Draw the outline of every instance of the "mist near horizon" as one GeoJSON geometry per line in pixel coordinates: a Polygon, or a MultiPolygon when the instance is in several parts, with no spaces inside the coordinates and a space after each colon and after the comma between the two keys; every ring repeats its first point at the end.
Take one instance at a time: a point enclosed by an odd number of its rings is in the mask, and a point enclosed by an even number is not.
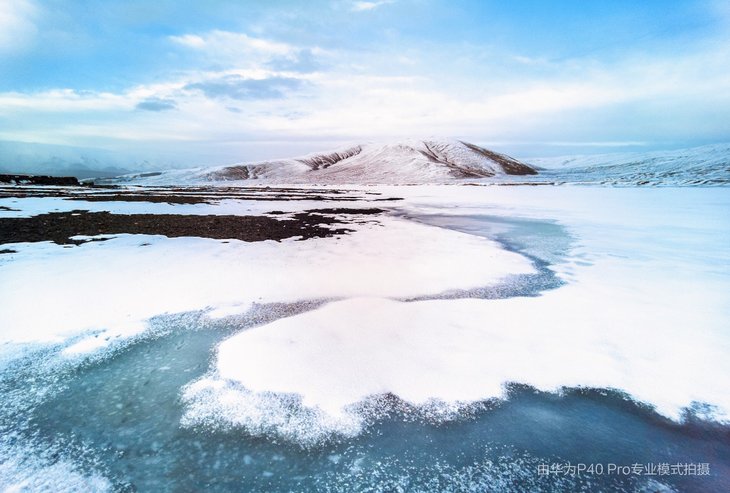
{"type": "MultiPolygon", "coordinates": [[[[162,171],[180,169],[272,161],[294,158],[314,153],[322,153],[368,142],[344,141],[280,142],[236,144],[237,150],[218,149],[210,151],[175,153],[145,152],[141,150],[114,150],[95,148],[21,142],[0,141],[0,174],[33,174],[55,176],[73,176],[80,179],[95,178],[105,178],[138,172],[162,171]]],[[[478,145],[528,162],[532,160],[540,162],[550,158],[572,158],[580,156],[603,155],[610,157],[628,153],[641,154],[691,148],[683,145],[665,146],[651,146],[644,143],[556,143],[530,144],[473,142],[478,145]]],[[[396,138],[389,142],[398,142],[396,138]]]]}

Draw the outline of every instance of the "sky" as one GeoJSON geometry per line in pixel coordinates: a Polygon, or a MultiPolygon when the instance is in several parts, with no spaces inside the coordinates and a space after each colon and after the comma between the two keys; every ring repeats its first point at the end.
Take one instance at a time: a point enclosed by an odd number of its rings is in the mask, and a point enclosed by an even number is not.
{"type": "Polygon", "coordinates": [[[183,166],[262,160],[332,148],[347,143],[438,136],[463,139],[520,156],[663,149],[730,141],[730,2],[723,0],[553,0],[346,0],[304,1],[40,0],[0,0],[0,140],[95,148],[183,166]]]}

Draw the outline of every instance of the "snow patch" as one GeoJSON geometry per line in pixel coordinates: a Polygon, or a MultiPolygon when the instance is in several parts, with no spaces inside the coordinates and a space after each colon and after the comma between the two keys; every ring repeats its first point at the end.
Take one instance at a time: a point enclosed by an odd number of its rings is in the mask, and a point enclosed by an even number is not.
{"type": "MultiPolygon", "coordinates": [[[[103,347],[100,339],[135,336],[143,329],[145,321],[155,315],[216,308],[241,310],[252,303],[294,302],[299,300],[363,296],[405,297],[439,293],[451,289],[480,287],[497,283],[508,275],[534,272],[531,262],[520,255],[506,251],[494,241],[390,217],[383,217],[363,224],[347,224],[356,232],[337,238],[320,238],[303,241],[223,242],[199,238],[171,238],[143,235],[123,235],[104,241],[68,248],[49,243],[22,244],[12,261],[0,263],[0,324],[3,328],[0,340],[20,342],[40,341],[59,342],[73,335],[90,332],[92,338],[67,349],[71,353],[103,347]]],[[[226,311],[213,311],[212,316],[222,315],[226,311]]]]}
{"type": "Polygon", "coordinates": [[[223,342],[218,350],[214,376],[191,385],[185,396],[192,403],[186,422],[240,425],[253,434],[276,432],[286,438],[307,442],[328,432],[349,436],[360,431],[367,418],[357,405],[375,396],[391,394],[417,407],[432,406],[434,402],[456,406],[503,397],[505,382],[525,383],[545,391],[557,391],[564,387],[620,388],[638,400],[655,405],[659,413],[679,421],[684,409],[700,401],[716,404],[715,419],[725,418],[730,407],[730,385],[712,375],[730,373],[722,338],[685,329],[699,323],[707,329],[712,317],[683,313],[641,296],[633,302],[631,292],[610,299],[602,289],[584,290],[568,287],[534,298],[499,300],[442,300],[411,302],[366,298],[337,301],[316,310],[242,332],[223,342]]]}

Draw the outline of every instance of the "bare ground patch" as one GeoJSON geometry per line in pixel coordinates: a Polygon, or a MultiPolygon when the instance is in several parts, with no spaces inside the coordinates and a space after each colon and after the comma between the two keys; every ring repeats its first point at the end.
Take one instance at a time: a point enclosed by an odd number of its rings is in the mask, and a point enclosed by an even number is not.
{"type": "Polygon", "coordinates": [[[89,241],[71,238],[80,235],[87,236],[125,234],[163,235],[169,237],[197,237],[217,239],[235,239],[249,242],[300,237],[304,239],[342,235],[354,230],[336,226],[346,222],[331,215],[308,211],[294,214],[284,219],[267,216],[205,215],[152,214],[113,214],[109,212],[94,212],[76,210],[69,212],[54,212],[23,218],[0,218],[0,244],[31,242],[52,241],[60,245],[83,243],[89,241]]]}

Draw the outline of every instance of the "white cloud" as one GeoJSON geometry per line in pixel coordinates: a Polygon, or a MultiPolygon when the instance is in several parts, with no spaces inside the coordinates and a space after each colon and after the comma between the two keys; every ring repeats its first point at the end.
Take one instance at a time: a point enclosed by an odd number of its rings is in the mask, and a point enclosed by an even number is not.
{"type": "Polygon", "coordinates": [[[288,44],[250,36],[244,33],[216,30],[201,35],[189,34],[177,36],[170,36],[169,39],[175,43],[185,47],[203,52],[208,56],[218,59],[241,60],[254,55],[258,60],[279,56],[290,56],[299,50],[288,44]]]}
{"type": "Polygon", "coordinates": [[[30,0],[4,0],[0,2],[0,53],[7,53],[17,51],[23,49],[34,37],[37,33],[37,28],[35,24],[35,20],[39,12],[37,6],[30,0]]]}
{"type": "MultiPolygon", "coordinates": [[[[24,121],[22,127],[0,129],[0,138],[86,145],[102,142],[112,145],[134,145],[134,141],[157,142],[160,148],[180,149],[180,142],[208,143],[212,148],[222,142],[238,142],[253,138],[315,140],[324,136],[344,140],[381,139],[439,134],[526,141],[630,141],[660,138],[679,138],[701,116],[709,111],[730,110],[730,83],[730,77],[723,69],[711,70],[724,56],[724,52],[654,61],[636,59],[583,72],[579,70],[521,81],[516,77],[503,86],[486,89],[476,81],[471,84],[443,75],[384,76],[372,71],[353,72],[345,65],[333,71],[304,75],[301,79],[308,89],[305,93],[289,91],[274,98],[247,98],[238,112],[229,111],[230,99],[210,97],[195,87],[221,80],[264,80],[282,77],[282,73],[258,69],[244,69],[186,74],[176,81],[134,87],[120,93],[93,93],[59,90],[30,94],[0,92],[0,116],[7,121],[24,121]],[[649,117],[636,117],[619,123],[612,134],[600,124],[622,105],[631,105],[633,114],[648,112],[649,117]],[[136,105],[149,100],[173,101],[177,110],[163,112],[135,111],[136,105]],[[660,127],[653,120],[652,111],[666,115],[660,127]]],[[[712,120],[708,120],[702,130],[711,131],[712,120]]],[[[232,155],[229,162],[246,158],[232,155]]]]}
{"type": "Polygon", "coordinates": [[[186,34],[167,37],[171,42],[186,49],[188,53],[201,56],[208,63],[213,62],[230,70],[258,70],[262,71],[276,69],[282,72],[296,72],[301,73],[314,72],[320,68],[320,60],[328,55],[328,51],[315,46],[296,46],[286,43],[249,35],[242,32],[237,32],[214,30],[200,34],[186,34]]]}
{"type": "Polygon", "coordinates": [[[158,141],[160,149],[179,148],[178,142],[195,142],[212,148],[253,139],[317,141],[324,138],[350,141],[441,134],[501,141],[540,142],[628,142],[680,138],[728,136],[724,116],[730,109],[730,43],[716,37],[701,47],[667,56],[639,54],[605,62],[587,57],[559,62],[496,54],[473,64],[479,48],[462,47],[460,52],[452,46],[412,48],[404,56],[399,47],[386,47],[378,51],[316,50],[228,31],[214,31],[176,36],[169,39],[190,53],[200,53],[207,64],[212,61],[226,69],[211,71],[189,71],[155,84],[134,86],[117,93],[58,90],[35,93],[0,93],[0,121],[23,123],[0,127],[0,137],[93,146],[98,141],[134,144],[133,140],[158,141]],[[306,73],[271,61],[297,58],[305,49],[328,64],[306,73]],[[136,107],[161,109],[160,100],[175,111],[138,111],[136,107]]]}
{"type": "Polygon", "coordinates": [[[172,41],[179,44],[191,48],[202,49],[206,47],[206,40],[199,35],[185,34],[187,35],[173,36],[169,37],[172,41]]]}
{"type": "Polygon", "coordinates": [[[58,89],[33,93],[26,93],[12,92],[0,93],[0,117],[16,113],[26,112],[59,113],[93,111],[104,111],[133,108],[134,104],[125,95],[105,92],[79,92],[69,89],[58,89]]]}
{"type": "Polygon", "coordinates": [[[352,7],[352,11],[365,11],[372,10],[376,8],[386,4],[393,3],[393,0],[375,0],[373,1],[357,1],[353,2],[352,7]]]}

